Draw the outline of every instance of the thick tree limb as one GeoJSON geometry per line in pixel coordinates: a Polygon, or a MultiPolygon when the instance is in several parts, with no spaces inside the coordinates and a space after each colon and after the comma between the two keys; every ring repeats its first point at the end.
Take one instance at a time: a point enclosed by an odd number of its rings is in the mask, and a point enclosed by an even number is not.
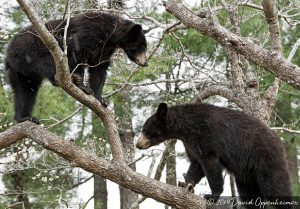
{"type": "Polygon", "coordinates": [[[182,209],[198,209],[205,208],[205,202],[201,197],[186,191],[182,188],[168,185],[135,172],[126,165],[125,164],[121,164],[115,161],[109,161],[99,157],[95,154],[83,149],[79,147],[71,141],[64,140],[54,134],[31,122],[27,121],[16,125],[0,134],[0,150],[26,137],[31,139],[46,149],[51,150],[70,162],[73,166],[82,168],[87,171],[111,180],[124,187],[148,197],[152,198],[163,203],[182,209]]]}
{"type": "Polygon", "coordinates": [[[206,88],[197,95],[196,101],[199,102],[212,96],[218,95],[223,97],[236,104],[242,109],[246,106],[247,102],[247,99],[245,98],[241,98],[241,95],[235,95],[233,91],[223,86],[211,86],[206,88]]]}
{"type": "MultiPolygon", "coordinates": [[[[277,53],[282,55],[282,51],[281,36],[279,24],[278,19],[278,12],[276,6],[276,0],[263,0],[262,3],[263,9],[269,28],[270,36],[274,51],[278,52],[277,53]]],[[[268,117],[268,122],[269,124],[272,109],[275,105],[278,97],[278,92],[281,84],[281,80],[279,78],[275,78],[274,82],[267,90],[264,95],[264,99],[267,101],[266,110],[268,117]]]]}
{"type": "Polygon", "coordinates": [[[263,0],[262,3],[264,13],[267,21],[269,25],[269,30],[272,44],[275,51],[282,52],[282,48],[280,31],[278,19],[278,12],[276,6],[276,0],[263,0]]]}
{"type": "MultiPolygon", "coordinates": [[[[244,88],[243,75],[243,71],[239,63],[240,63],[240,56],[236,51],[229,48],[225,47],[226,53],[228,54],[231,67],[230,69],[231,71],[231,79],[232,87],[233,91],[240,95],[244,95],[244,88]]],[[[237,8],[238,7],[233,4],[227,4],[226,1],[222,0],[221,1],[224,7],[229,14],[230,20],[233,27],[233,32],[238,35],[240,35],[240,24],[237,13],[237,8]]]]}
{"type": "Polygon", "coordinates": [[[279,53],[275,51],[271,51],[267,50],[256,44],[250,40],[235,34],[229,31],[225,28],[209,19],[199,17],[190,10],[183,5],[181,0],[170,0],[165,3],[165,7],[167,11],[171,13],[183,23],[189,27],[196,29],[197,31],[214,39],[218,42],[224,46],[232,49],[243,55],[248,59],[253,62],[261,66],[272,73],[277,77],[296,88],[300,90],[300,68],[297,66],[289,62],[279,53]]]}

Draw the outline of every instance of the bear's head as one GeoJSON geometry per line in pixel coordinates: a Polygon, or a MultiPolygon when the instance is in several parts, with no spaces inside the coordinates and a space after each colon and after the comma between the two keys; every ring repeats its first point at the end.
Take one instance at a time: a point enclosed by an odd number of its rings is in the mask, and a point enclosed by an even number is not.
{"type": "Polygon", "coordinates": [[[146,121],[143,126],[141,135],[136,145],[137,148],[142,149],[146,149],[152,146],[157,145],[162,142],[168,139],[167,126],[167,120],[168,108],[166,104],[165,103],[161,103],[158,107],[156,113],[149,117],[146,121]]]}
{"type": "Polygon", "coordinates": [[[141,66],[147,66],[147,58],[146,56],[147,44],[144,32],[144,30],[142,30],[142,26],[138,24],[131,24],[126,30],[125,36],[122,41],[121,40],[120,46],[125,52],[129,59],[141,66]]]}

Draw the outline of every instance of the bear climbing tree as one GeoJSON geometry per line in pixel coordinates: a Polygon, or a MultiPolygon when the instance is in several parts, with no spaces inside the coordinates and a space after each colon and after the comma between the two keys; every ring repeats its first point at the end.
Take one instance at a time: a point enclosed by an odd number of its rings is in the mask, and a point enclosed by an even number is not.
{"type": "MultiPolygon", "coordinates": [[[[169,108],[165,103],[161,103],[158,108],[156,113],[146,120],[143,126],[141,136],[136,145],[138,149],[145,149],[158,144],[166,140],[175,138],[182,140],[191,163],[185,177],[185,182],[179,184],[191,189],[206,175],[212,193],[204,196],[207,199],[217,201],[223,191],[223,178],[222,174],[223,168],[234,174],[238,191],[242,201],[250,203],[246,208],[261,208],[254,203],[259,197],[262,202],[265,199],[274,202],[277,200],[285,202],[292,202],[291,195],[291,189],[285,151],[283,144],[277,135],[259,120],[240,111],[206,104],[188,104],[173,106],[169,108]]],[[[275,206],[279,209],[291,209],[292,205],[287,204],[275,206]]]]}
{"type": "MultiPolygon", "coordinates": [[[[129,59],[142,66],[147,66],[146,51],[147,45],[145,36],[141,26],[132,22],[110,14],[95,12],[89,12],[70,18],[67,34],[68,60],[73,82],[82,90],[87,94],[93,94],[101,102],[103,106],[107,106],[106,101],[102,98],[101,94],[106,78],[106,71],[110,63],[110,59],[112,55],[117,48],[122,48],[125,52],[129,59]],[[89,68],[89,85],[88,87],[83,84],[84,69],[87,65],[89,68]]],[[[37,93],[44,78],[47,78],[53,85],[57,85],[55,77],[55,65],[52,56],[49,51],[43,44],[33,26],[29,26],[14,36],[7,49],[6,64],[9,80],[14,92],[14,102],[15,114],[14,119],[18,122],[29,120],[39,124],[39,120],[31,116],[37,93]]],[[[54,20],[45,24],[48,30],[52,32],[60,46],[63,50],[63,41],[65,20],[54,20]]]]}

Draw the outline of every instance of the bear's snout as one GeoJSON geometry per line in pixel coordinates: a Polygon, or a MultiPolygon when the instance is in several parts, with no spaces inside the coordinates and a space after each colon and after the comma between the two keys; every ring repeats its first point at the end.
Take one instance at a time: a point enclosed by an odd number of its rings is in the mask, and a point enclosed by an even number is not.
{"type": "Polygon", "coordinates": [[[136,63],[141,66],[144,67],[148,66],[147,61],[146,53],[144,53],[146,52],[142,53],[136,56],[136,63]]]}
{"type": "Polygon", "coordinates": [[[141,149],[146,149],[150,147],[151,145],[151,141],[142,133],[138,140],[138,142],[136,144],[136,148],[141,149]]]}

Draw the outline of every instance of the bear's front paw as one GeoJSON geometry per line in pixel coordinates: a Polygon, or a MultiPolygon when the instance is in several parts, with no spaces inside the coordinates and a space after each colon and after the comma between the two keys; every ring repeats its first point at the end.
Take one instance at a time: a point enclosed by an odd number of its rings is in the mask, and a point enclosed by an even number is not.
{"type": "Polygon", "coordinates": [[[96,98],[102,105],[103,106],[106,108],[108,106],[108,102],[101,96],[96,96],[98,95],[95,96],[96,98]]]}
{"type": "Polygon", "coordinates": [[[211,203],[216,203],[218,201],[219,197],[220,196],[216,196],[211,194],[206,194],[205,193],[204,198],[211,203]]]}
{"type": "Polygon", "coordinates": [[[194,186],[190,183],[183,182],[179,181],[178,184],[179,187],[183,187],[188,191],[194,193],[194,186]]]}
{"type": "Polygon", "coordinates": [[[94,95],[94,91],[90,88],[84,85],[78,85],[78,86],[85,94],[90,95],[94,95]]]}
{"type": "Polygon", "coordinates": [[[40,124],[40,123],[39,119],[38,119],[34,117],[25,117],[20,119],[19,120],[18,118],[17,123],[20,123],[26,121],[30,121],[38,125],[40,124]]]}

